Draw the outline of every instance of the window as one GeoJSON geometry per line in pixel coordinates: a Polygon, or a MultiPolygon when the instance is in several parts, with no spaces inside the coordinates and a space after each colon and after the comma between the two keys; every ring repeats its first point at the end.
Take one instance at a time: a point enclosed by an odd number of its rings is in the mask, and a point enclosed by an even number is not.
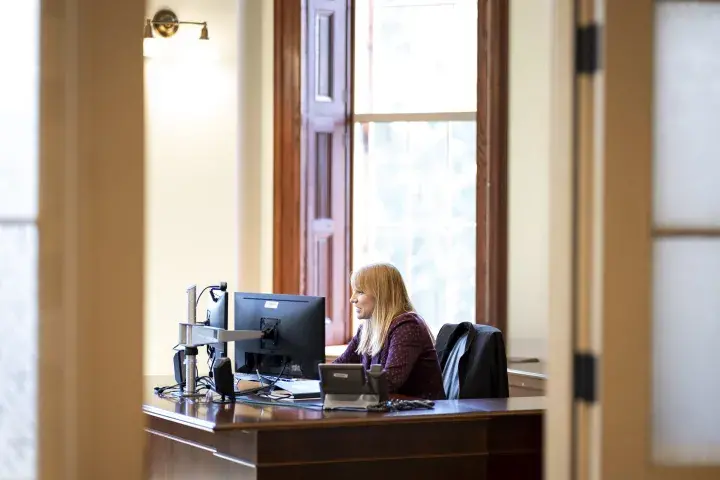
{"type": "Polygon", "coordinates": [[[371,1],[275,0],[275,40],[274,291],[320,295],[327,297],[326,343],[344,344],[355,331],[348,305],[351,268],[373,261],[389,261],[400,267],[416,307],[436,331],[444,322],[477,321],[505,327],[507,92],[507,2],[496,0],[375,0],[371,1]]]}
{"type": "Polygon", "coordinates": [[[389,261],[398,267],[403,274],[415,306],[436,332],[446,322],[475,321],[476,190],[477,168],[476,160],[477,0],[378,0],[359,4],[355,12],[354,31],[355,66],[354,70],[353,159],[352,262],[354,268],[375,261],[389,261]]]}

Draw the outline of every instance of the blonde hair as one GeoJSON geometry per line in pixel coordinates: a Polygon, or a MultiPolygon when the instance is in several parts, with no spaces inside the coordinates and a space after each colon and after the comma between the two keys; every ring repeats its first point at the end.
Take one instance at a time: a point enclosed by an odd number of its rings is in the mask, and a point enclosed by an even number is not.
{"type": "Polygon", "coordinates": [[[403,278],[399,271],[394,265],[387,263],[374,263],[362,267],[351,274],[351,285],[352,289],[374,297],[375,301],[374,310],[370,318],[366,320],[360,333],[357,353],[372,356],[376,355],[382,348],[386,339],[392,320],[401,314],[415,311],[408,294],[403,278]]]}

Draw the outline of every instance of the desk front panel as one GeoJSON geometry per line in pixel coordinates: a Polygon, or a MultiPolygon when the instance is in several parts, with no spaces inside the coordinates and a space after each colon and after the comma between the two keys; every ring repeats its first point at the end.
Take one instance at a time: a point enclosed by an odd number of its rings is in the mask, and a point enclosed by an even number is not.
{"type": "Polygon", "coordinates": [[[465,420],[438,420],[431,422],[392,422],[345,426],[341,425],[269,429],[249,431],[227,430],[210,433],[157,417],[150,417],[148,426],[149,470],[153,479],[191,478],[194,474],[204,479],[232,478],[275,479],[292,475],[296,478],[326,478],[334,476],[345,479],[376,477],[383,478],[541,478],[542,460],[542,418],[540,414],[495,417],[476,417],[465,420]]]}

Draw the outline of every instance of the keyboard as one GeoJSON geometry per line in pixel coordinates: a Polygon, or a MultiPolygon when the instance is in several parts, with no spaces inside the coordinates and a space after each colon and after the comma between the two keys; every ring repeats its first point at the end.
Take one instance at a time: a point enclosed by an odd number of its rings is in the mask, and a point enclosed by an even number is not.
{"type": "Polygon", "coordinates": [[[288,381],[284,380],[280,380],[274,385],[277,387],[292,394],[294,399],[321,398],[320,382],[317,380],[292,380],[288,381]]]}
{"type": "MultiPolygon", "coordinates": [[[[235,381],[259,381],[257,373],[234,373],[235,381]]],[[[275,380],[276,376],[270,375],[262,375],[263,383],[269,383],[275,380]]],[[[302,380],[292,377],[281,377],[280,380],[285,381],[295,381],[302,380]]]]}
{"type": "MultiPolygon", "coordinates": [[[[321,398],[320,384],[318,380],[309,380],[293,378],[281,378],[275,384],[276,387],[292,394],[294,399],[321,398]]],[[[257,374],[243,373],[234,373],[235,381],[253,381],[257,382],[258,378],[257,374]]],[[[263,383],[267,385],[276,378],[272,376],[263,376],[263,383]]]]}

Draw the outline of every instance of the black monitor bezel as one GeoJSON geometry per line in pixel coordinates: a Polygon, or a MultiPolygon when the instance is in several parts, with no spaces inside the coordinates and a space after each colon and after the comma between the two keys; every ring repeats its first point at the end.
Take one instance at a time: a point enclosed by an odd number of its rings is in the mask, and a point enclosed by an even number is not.
{"type": "Polygon", "coordinates": [[[262,329],[262,319],[276,319],[281,321],[278,326],[279,338],[276,347],[272,347],[272,342],[268,340],[252,340],[235,342],[235,363],[236,371],[244,373],[257,373],[272,377],[282,373],[282,377],[312,379],[319,380],[318,365],[325,363],[325,328],[326,306],[324,297],[281,294],[267,294],[247,292],[235,292],[233,297],[234,305],[234,329],[239,330],[253,330],[262,329]],[[283,348],[283,321],[288,322],[286,315],[290,315],[291,322],[304,323],[304,327],[300,328],[296,325],[286,333],[292,337],[289,348],[283,348]],[[267,301],[277,303],[274,309],[265,307],[267,301]],[[280,309],[281,305],[292,306],[293,310],[289,311],[280,309]],[[283,366],[288,359],[292,368],[283,370],[283,366]],[[267,310],[268,316],[264,317],[259,312],[267,310]],[[308,335],[316,337],[308,342],[308,335]],[[263,309],[257,306],[263,303],[263,309]]]}

